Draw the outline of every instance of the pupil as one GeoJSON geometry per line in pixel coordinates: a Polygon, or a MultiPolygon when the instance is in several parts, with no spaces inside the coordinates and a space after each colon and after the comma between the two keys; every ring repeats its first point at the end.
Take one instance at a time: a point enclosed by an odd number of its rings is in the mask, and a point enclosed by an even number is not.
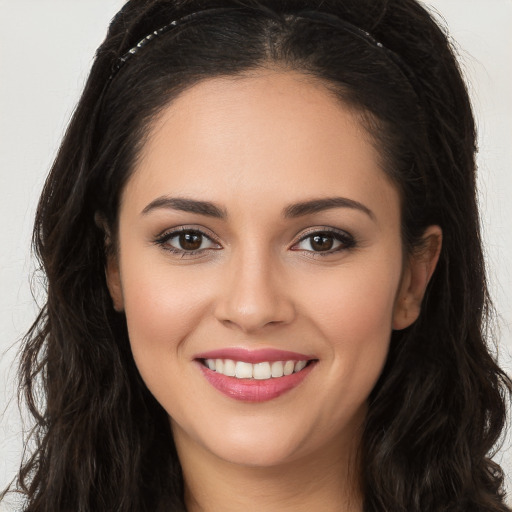
{"type": "Polygon", "coordinates": [[[333,245],[333,241],[332,236],[328,235],[316,235],[312,237],[311,245],[314,250],[321,251],[326,251],[331,249],[333,245]]]}
{"type": "Polygon", "coordinates": [[[180,245],[183,249],[188,250],[196,250],[200,248],[202,241],[202,235],[194,232],[184,232],[179,235],[179,239],[180,245]]]}

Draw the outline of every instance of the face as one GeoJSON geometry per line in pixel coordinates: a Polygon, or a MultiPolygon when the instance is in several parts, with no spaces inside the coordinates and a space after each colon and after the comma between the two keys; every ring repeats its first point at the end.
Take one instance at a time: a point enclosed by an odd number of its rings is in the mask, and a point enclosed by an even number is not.
{"type": "Polygon", "coordinates": [[[124,189],[119,215],[118,252],[108,263],[107,278],[116,309],[125,311],[134,360],[147,386],[168,413],[178,448],[188,446],[222,460],[244,465],[271,466],[353,445],[365,416],[367,398],[378,379],[386,359],[392,328],[404,328],[416,319],[414,305],[428,281],[432,262],[420,264],[404,256],[401,242],[399,193],[379,166],[379,156],[354,112],[343,106],[321,86],[294,72],[265,71],[240,79],[217,78],[200,82],[172,102],[153,124],[134,173],[124,189]]]}

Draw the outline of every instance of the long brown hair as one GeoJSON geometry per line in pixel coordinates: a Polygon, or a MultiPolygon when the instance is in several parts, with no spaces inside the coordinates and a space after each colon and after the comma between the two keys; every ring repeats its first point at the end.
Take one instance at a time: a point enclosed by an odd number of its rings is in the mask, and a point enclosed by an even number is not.
{"type": "Polygon", "coordinates": [[[130,350],[124,315],[114,312],[105,281],[105,237],[96,220],[101,216],[115,235],[120,194],[134,166],[150,122],[169,101],[198,81],[221,75],[233,75],[270,65],[297,70],[318,78],[342,100],[358,110],[379,149],[385,169],[401,193],[404,248],[413,252],[427,226],[438,223],[443,231],[443,250],[417,322],[406,330],[393,332],[389,356],[381,378],[370,396],[362,449],[365,490],[365,511],[421,512],[430,511],[505,511],[502,470],[491,458],[505,424],[506,402],[512,383],[491,356],[486,328],[492,309],[487,291],[475,188],[475,126],[467,91],[446,35],[416,0],[152,0],[130,0],[112,21],[42,193],[36,216],[33,245],[47,278],[47,301],[25,339],[20,371],[20,387],[34,419],[35,450],[24,460],[17,486],[26,496],[26,512],[78,511],[82,512],[184,510],[182,474],[165,411],[151,395],[139,375],[130,350]],[[120,68],[120,58],[149,34],[190,13],[211,8],[228,8],[181,23],[150,41],[120,68]]]}

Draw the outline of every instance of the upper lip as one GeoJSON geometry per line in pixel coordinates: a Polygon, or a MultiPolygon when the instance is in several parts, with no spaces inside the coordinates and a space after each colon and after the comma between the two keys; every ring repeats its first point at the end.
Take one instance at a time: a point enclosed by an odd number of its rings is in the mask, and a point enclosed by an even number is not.
{"type": "Polygon", "coordinates": [[[270,348],[256,349],[250,350],[250,349],[234,347],[235,348],[224,348],[205,352],[195,355],[194,359],[226,359],[253,363],[294,360],[297,361],[305,361],[315,359],[315,357],[310,355],[289,351],[279,350],[270,348]]]}

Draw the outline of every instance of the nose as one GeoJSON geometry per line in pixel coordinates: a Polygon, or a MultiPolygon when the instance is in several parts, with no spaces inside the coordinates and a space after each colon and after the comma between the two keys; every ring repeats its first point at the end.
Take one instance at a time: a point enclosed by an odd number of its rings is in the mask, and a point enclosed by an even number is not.
{"type": "Polygon", "coordinates": [[[272,326],[289,324],[295,318],[295,309],[292,299],[287,294],[286,278],[283,271],[272,257],[268,255],[262,255],[260,251],[248,249],[237,254],[233,254],[230,262],[227,266],[222,286],[222,290],[219,294],[215,309],[215,316],[222,323],[228,327],[234,327],[247,334],[272,326]]]}

